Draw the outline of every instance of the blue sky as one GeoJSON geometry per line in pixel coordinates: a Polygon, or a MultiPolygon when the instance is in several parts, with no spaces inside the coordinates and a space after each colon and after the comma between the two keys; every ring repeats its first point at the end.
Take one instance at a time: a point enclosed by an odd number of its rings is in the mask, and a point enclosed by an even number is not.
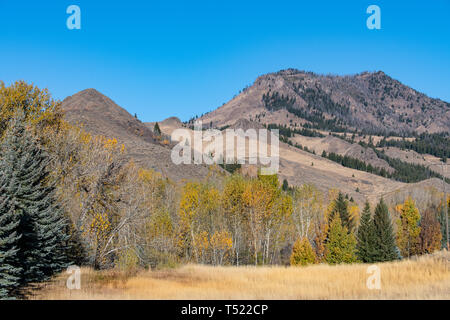
{"type": "Polygon", "coordinates": [[[55,98],[62,99],[86,88],[95,88],[144,121],[158,121],[170,116],[177,116],[184,120],[214,109],[231,99],[241,89],[255,80],[257,76],[289,67],[321,73],[348,74],[379,70],[424,93],[450,102],[450,0],[416,1],[253,1],[217,0],[199,1],[61,1],[18,1],[0,0],[0,79],[7,83],[21,79],[49,89],[55,98]],[[366,27],[367,7],[376,3],[381,9],[381,30],[370,30],[366,27]],[[68,30],[66,8],[73,3],[81,8],[81,30],[68,30]]]}

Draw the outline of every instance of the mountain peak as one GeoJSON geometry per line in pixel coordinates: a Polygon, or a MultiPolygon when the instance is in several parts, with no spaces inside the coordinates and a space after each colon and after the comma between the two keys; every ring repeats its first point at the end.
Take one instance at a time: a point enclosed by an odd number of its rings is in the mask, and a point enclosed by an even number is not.
{"type": "Polygon", "coordinates": [[[273,123],[292,126],[305,124],[309,127],[322,130],[337,131],[347,130],[351,131],[364,129],[364,133],[382,135],[394,133],[398,135],[409,134],[413,132],[420,133],[426,131],[430,133],[447,132],[450,125],[450,103],[431,98],[409,87],[394,79],[381,70],[348,75],[318,74],[311,72],[294,69],[286,69],[273,73],[265,74],[257,78],[253,85],[234,98],[226,104],[201,118],[205,123],[211,122],[217,127],[231,125],[239,119],[244,118],[268,124],[273,123]]]}
{"type": "Polygon", "coordinates": [[[90,88],[81,91],[63,100],[61,106],[65,114],[66,118],[69,122],[82,123],[87,130],[92,133],[109,137],[114,137],[124,141],[137,138],[150,142],[154,142],[154,137],[150,130],[142,123],[117,104],[112,100],[95,89],[90,88]]]}

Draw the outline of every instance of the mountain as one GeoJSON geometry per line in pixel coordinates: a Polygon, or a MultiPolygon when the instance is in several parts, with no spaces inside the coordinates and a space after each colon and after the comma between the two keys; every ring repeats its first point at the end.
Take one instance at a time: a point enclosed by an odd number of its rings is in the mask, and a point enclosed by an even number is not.
{"type": "MultiPolygon", "coordinates": [[[[334,119],[334,121],[311,121],[319,118],[301,117],[291,112],[293,110],[309,110],[317,113],[326,107],[320,103],[324,101],[336,106],[322,96],[317,105],[310,102],[307,107],[303,106],[302,100],[295,93],[286,79],[290,73],[296,79],[304,75],[317,81],[317,88],[324,86],[328,78],[333,79],[338,83],[335,77],[321,76],[291,71],[285,71],[275,74],[259,77],[253,86],[247,89],[224,106],[202,117],[204,124],[223,129],[258,129],[270,124],[277,123],[297,131],[302,126],[319,135],[308,136],[297,132],[288,139],[280,142],[280,165],[279,176],[280,180],[286,179],[290,185],[300,185],[306,183],[313,183],[326,194],[330,188],[337,188],[353,197],[360,204],[367,199],[375,201],[382,196],[405,194],[419,190],[433,192],[442,188],[442,182],[437,179],[431,179],[414,184],[395,181],[386,177],[350,168],[320,156],[321,151],[356,158],[377,168],[382,168],[387,172],[394,172],[394,168],[377,154],[374,149],[364,147],[361,143],[382,138],[374,136],[367,137],[362,134],[356,134],[355,143],[339,138],[340,134],[319,126],[324,123],[333,126],[347,126],[346,131],[352,128],[348,123],[363,121],[361,116],[355,113],[340,113],[328,107],[325,119],[334,119]],[[290,101],[293,109],[282,107],[269,110],[264,102],[263,97],[273,105],[277,105],[277,99],[272,99],[274,92],[278,92],[279,101],[290,101]],[[328,116],[335,113],[335,119],[328,116]],[[299,148],[296,144],[304,146],[299,148]]],[[[72,124],[82,124],[83,128],[90,133],[117,139],[126,146],[127,157],[143,167],[155,169],[174,181],[187,180],[197,180],[205,178],[210,171],[207,165],[174,165],[170,156],[173,143],[165,141],[175,129],[184,128],[190,130],[192,123],[185,125],[178,118],[172,117],[158,123],[162,133],[162,137],[153,133],[154,123],[143,123],[105,96],[94,89],[87,89],[65,99],[62,104],[66,119],[72,124]]],[[[323,92],[330,92],[329,97],[334,97],[337,92],[348,91],[334,87],[333,91],[323,88],[323,92]]],[[[382,153],[391,155],[393,147],[384,149],[382,153]]],[[[255,170],[243,165],[247,173],[254,174],[255,170]]],[[[411,130],[404,127],[397,134],[411,130]]],[[[205,152],[195,145],[195,152],[205,152]]],[[[443,122],[447,121],[443,113],[440,117],[443,122]]],[[[368,77],[368,73],[353,77],[368,77]]],[[[377,119],[373,118],[371,123],[375,126],[377,119]]],[[[442,102],[433,100],[436,105],[442,102]]],[[[388,122],[385,127],[390,128],[388,122]]]]}
{"type": "MultiPolygon", "coordinates": [[[[408,163],[420,164],[440,174],[439,158],[423,155],[423,161],[410,161],[408,157],[394,151],[392,147],[375,149],[374,146],[386,136],[388,140],[399,140],[406,136],[406,140],[411,141],[419,134],[450,133],[450,104],[441,100],[431,98],[391,78],[382,71],[345,76],[321,75],[310,72],[288,69],[258,77],[252,85],[244,89],[230,101],[217,109],[200,117],[204,127],[227,128],[254,128],[261,126],[280,129],[280,168],[279,175],[281,179],[287,179],[290,185],[298,185],[304,183],[313,183],[324,191],[333,188],[338,188],[360,201],[366,198],[375,199],[385,195],[396,194],[396,190],[403,190],[401,194],[416,190],[442,190],[442,183],[437,179],[427,179],[433,176],[422,169],[421,181],[417,183],[403,183],[385,177],[403,172],[403,179],[409,179],[408,175],[420,169],[413,167],[407,167],[408,163]],[[364,165],[370,166],[370,172],[378,171],[377,175],[347,167],[320,156],[323,152],[328,157],[332,153],[337,155],[332,158],[346,158],[348,163],[357,167],[364,165]]],[[[187,124],[192,126],[196,116],[187,124]]]]}
{"type": "Polygon", "coordinates": [[[275,123],[306,127],[329,131],[357,131],[369,134],[388,135],[401,135],[426,132],[431,133],[450,131],[450,103],[431,98],[393,79],[381,71],[371,73],[367,72],[346,76],[320,75],[308,72],[289,69],[274,73],[267,74],[257,78],[253,85],[245,89],[232,100],[216,110],[200,117],[204,124],[211,124],[216,127],[230,125],[242,118],[262,123],[275,123]]]}
{"type": "Polygon", "coordinates": [[[162,173],[166,176],[175,181],[179,181],[183,179],[196,180],[204,178],[208,175],[210,169],[205,165],[187,165],[183,164],[177,165],[173,164],[170,156],[171,152],[171,146],[160,142],[157,136],[143,123],[134,117],[109,98],[94,89],[86,89],[63,100],[61,107],[65,113],[65,117],[68,122],[73,124],[82,125],[83,129],[92,134],[97,135],[101,135],[110,138],[116,138],[119,142],[124,144],[127,151],[126,156],[142,167],[152,169],[162,173]]]}
{"type": "Polygon", "coordinates": [[[96,135],[102,135],[108,137],[114,137],[122,141],[134,140],[138,139],[153,144],[157,143],[155,137],[151,130],[150,130],[137,119],[129,114],[126,110],[122,108],[109,98],[94,89],[86,89],[63,100],[62,107],[65,113],[66,120],[72,123],[81,123],[86,131],[96,135]]]}

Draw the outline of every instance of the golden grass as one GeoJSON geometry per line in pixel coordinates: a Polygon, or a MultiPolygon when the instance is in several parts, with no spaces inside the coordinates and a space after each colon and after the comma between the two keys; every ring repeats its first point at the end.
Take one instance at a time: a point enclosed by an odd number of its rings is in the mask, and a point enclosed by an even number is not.
{"type": "Polygon", "coordinates": [[[67,274],[62,274],[49,283],[42,285],[40,290],[35,290],[29,299],[178,299],[192,299],[196,300],[217,299],[364,299],[450,299],[450,274],[449,270],[450,254],[445,252],[412,260],[377,264],[381,271],[381,290],[369,290],[366,285],[368,265],[360,264],[331,266],[327,265],[316,265],[305,267],[218,267],[198,265],[188,265],[175,269],[151,271],[140,271],[133,274],[114,270],[106,271],[96,271],[86,268],[82,269],[81,290],[67,290],[66,285],[67,274]]]}

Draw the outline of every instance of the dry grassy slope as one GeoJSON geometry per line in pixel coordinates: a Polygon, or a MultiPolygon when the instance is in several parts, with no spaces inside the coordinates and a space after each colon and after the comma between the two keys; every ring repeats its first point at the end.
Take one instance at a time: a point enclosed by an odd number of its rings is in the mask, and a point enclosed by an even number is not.
{"type": "Polygon", "coordinates": [[[160,172],[171,179],[177,181],[184,179],[201,179],[207,176],[209,170],[207,166],[203,165],[175,165],[171,160],[170,155],[171,151],[170,147],[162,145],[158,142],[150,129],[111,100],[94,89],[87,89],[65,99],[62,103],[62,108],[65,112],[66,120],[74,124],[81,124],[86,131],[96,135],[102,135],[106,137],[118,139],[119,142],[125,144],[128,158],[132,159],[138,164],[146,168],[150,168],[160,172]]]}
{"type": "MultiPolygon", "coordinates": [[[[280,181],[287,179],[290,185],[300,185],[306,183],[313,183],[326,194],[330,188],[337,188],[350,195],[361,205],[367,199],[373,203],[386,194],[408,194],[408,190],[411,190],[411,194],[415,194],[417,190],[422,190],[426,198],[430,197],[431,190],[422,186],[433,186],[437,190],[442,190],[442,185],[438,180],[434,179],[416,184],[407,184],[395,181],[365,172],[344,167],[336,163],[321,157],[320,154],[324,147],[328,151],[344,154],[348,151],[354,151],[354,147],[341,139],[333,137],[319,138],[312,138],[296,136],[303,145],[307,145],[316,150],[317,155],[312,154],[280,142],[280,166],[279,175],[280,181]],[[401,193],[395,192],[402,189],[401,193]]],[[[244,119],[240,119],[228,128],[246,130],[250,128],[256,129],[261,128],[260,124],[244,119]]],[[[174,130],[182,126],[178,121],[166,120],[159,123],[162,133],[169,134],[174,130]]],[[[375,156],[370,159],[375,163],[385,164],[375,156]]],[[[246,167],[245,172],[255,173],[252,169],[246,167]]],[[[194,145],[197,152],[202,152],[203,150],[194,145]]],[[[236,153],[236,149],[232,150],[225,150],[226,155],[229,151],[236,153]]],[[[193,131],[189,130],[192,136],[193,131]]],[[[356,152],[360,152],[359,148],[356,152]]],[[[363,154],[363,156],[371,156],[363,154]]]]}
{"type": "Polygon", "coordinates": [[[327,136],[323,138],[317,137],[308,137],[296,135],[291,140],[300,144],[303,146],[307,146],[309,150],[314,150],[319,156],[324,150],[328,153],[332,152],[341,155],[359,159],[360,160],[375,167],[383,168],[390,172],[395,170],[384,160],[380,159],[372,149],[368,148],[364,148],[360,145],[356,143],[353,144],[336,137],[331,136],[327,136]]]}
{"type": "MultiPolygon", "coordinates": [[[[261,122],[266,123],[274,122],[279,123],[296,123],[301,124],[302,120],[290,114],[287,118],[285,111],[270,112],[265,109],[262,100],[262,95],[271,91],[296,99],[295,107],[300,109],[321,108],[317,104],[308,105],[302,96],[306,90],[312,90],[325,95],[333,101],[350,109],[350,114],[337,114],[338,118],[346,121],[351,127],[360,128],[384,129],[390,131],[401,132],[413,130],[419,132],[427,131],[432,132],[449,131],[450,125],[450,103],[431,98],[389,77],[381,71],[373,73],[364,72],[360,74],[348,76],[326,76],[291,69],[265,75],[257,78],[253,85],[226,104],[214,111],[205,115],[201,119],[205,123],[211,122],[218,127],[231,124],[241,118],[253,119],[260,114],[266,114],[261,117],[261,122]]],[[[325,112],[325,116],[331,116],[331,112],[325,112]]]]}
{"type": "Polygon", "coordinates": [[[320,189],[326,193],[330,188],[336,188],[352,196],[359,204],[363,203],[367,199],[373,202],[387,192],[392,192],[405,186],[406,184],[354,169],[344,167],[334,162],[321,157],[320,155],[314,155],[291,146],[282,143],[280,146],[280,179],[286,178],[290,185],[300,185],[304,183],[313,183],[320,189]],[[355,191],[359,188],[359,192],[355,191]]]}
{"type": "Polygon", "coordinates": [[[443,174],[450,179],[450,170],[448,165],[442,167],[441,159],[432,155],[426,154],[420,154],[412,150],[402,150],[396,147],[385,147],[383,148],[379,148],[379,150],[384,150],[385,154],[390,157],[399,159],[406,162],[428,166],[432,170],[438,173],[443,174]]]}

